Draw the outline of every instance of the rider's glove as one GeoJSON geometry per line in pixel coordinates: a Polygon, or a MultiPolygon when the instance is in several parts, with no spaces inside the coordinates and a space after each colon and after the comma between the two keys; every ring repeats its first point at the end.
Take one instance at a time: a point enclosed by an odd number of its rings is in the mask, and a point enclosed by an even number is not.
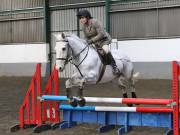
{"type": "Polygon", "coordinates": [[[89,44],[92,44],[94,42],[91,40],[87,40],[88,45],[89,44]]]}

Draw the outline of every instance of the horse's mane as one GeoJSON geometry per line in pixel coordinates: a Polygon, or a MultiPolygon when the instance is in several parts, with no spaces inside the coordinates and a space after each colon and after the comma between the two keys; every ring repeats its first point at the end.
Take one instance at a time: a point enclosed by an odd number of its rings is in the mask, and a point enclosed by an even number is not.
{"type": "Polygon", "coordinates": [[[70,37],[74,37],[73,38],[81,41],[83,39],[79,38],[76,34],[70,34],[70,37]]]}
{"type": "Polygon", "coordinates": [[[82,39],[75,34],[70,34],[69,36],[72,40],[77,42],[77,41],[81,43],[82,44],[87,44],[87,42],[83,39],[82,39]]]}

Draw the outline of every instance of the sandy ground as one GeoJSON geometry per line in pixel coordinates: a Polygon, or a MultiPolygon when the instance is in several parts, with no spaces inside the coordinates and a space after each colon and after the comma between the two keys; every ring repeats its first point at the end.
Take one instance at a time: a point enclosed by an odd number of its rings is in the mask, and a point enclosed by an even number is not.
{"type": "MultiPolygon", "coordinates": [[[[32,133],[32,129],[21,130],[17,132],[11,134],[9,129],[10,127],[18,122],[18,111],[23,99],[26,92],[30,83],[31,78],[27,77],[1,77],[0,80],[0,131],[0,135],[5,135],[9,134],[14,135],[29,135],[34,134],[36,133],[32,133]]],[[[151,98],[167,98],[171,97],[171,81],[169,80],[139,80],[136,84],[136,90],[138,97],[151,98]]],[[[90,124],[82,124],[77,126],[70,129],[64,129],[49,130],[39,134],[40,135],[90,135],[88,134],[95,135],[100,135],[97,131],[98,125],[90,124]]],[[[94,86],[95,85],[87,86],[85,89],[85,96],[117,97],[121,97],[122,95],[121,91],[118,88],[115,84],[109,83],[107,84],[101,84],[94,86]]],[[[162,135],[165,133],[166,129],[159,128],[143,127],[133,127],[132,131],[127,134],[130,135],[162,135]]],[[[60,87],[62,96],[65,92],[64,91],[64,80],[60,80],[60,87]]],[[[111,131],[106,133],[102,133],[101,135],[116,135],[117,133],[115,129],[111,131]]],[[[41,84],[44,84],[46,79],[44,78],[42,82],[44,82],[41,84]]]]}

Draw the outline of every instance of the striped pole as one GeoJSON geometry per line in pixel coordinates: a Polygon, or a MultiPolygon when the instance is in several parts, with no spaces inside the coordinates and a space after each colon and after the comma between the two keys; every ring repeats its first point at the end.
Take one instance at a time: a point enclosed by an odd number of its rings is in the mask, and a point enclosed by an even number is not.
{"type": "MultiPolygon", "coordinates": [[[[103,103],[112,103],[127,104],[142,104],[157,105],[166,105],[172,103],[172,99],[155,99],[147,98],[149,99],[141,98],[110,98],[104,97],[106,98],[98,97],[84,97],[86,101],[87,102],[91,102],[98,103],[96,102],[103,103]]],[[[51,100],[60,101],[58,100],[66,101],[68,100],[67,96],[57,96],[47,95],[43,95],[41,98],[41,99],[46,100],[51,100]]],[[[75,98],[77,98],[76,96],[75,98]]]]}
{"type": "Polygon", "coordinates": [[[90,106],[78,107],[80,106],[76,107],[72,107],[71,105],[63,105],[65,104],[59,106],[59,108],[63,110],[71,110],[86,111],[104,111],[119,112],[150,112],[148,113],[153,112],[162,112],[166,113],[173,112],[173,109],[172,108],[164,107],[118,107],[102,106],[90,106]]]}

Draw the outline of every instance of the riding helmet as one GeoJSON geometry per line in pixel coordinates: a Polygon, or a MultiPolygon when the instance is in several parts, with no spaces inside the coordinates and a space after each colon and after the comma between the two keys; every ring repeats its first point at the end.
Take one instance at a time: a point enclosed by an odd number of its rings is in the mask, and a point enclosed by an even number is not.
{"type": "Polygon", "coordinates": [[[82,10],[78,12],[77,16],[78,18],[83,17],[85,17],[89,19],[94,18],[90,15],[92,14],[87,10],[82,10]]]}

